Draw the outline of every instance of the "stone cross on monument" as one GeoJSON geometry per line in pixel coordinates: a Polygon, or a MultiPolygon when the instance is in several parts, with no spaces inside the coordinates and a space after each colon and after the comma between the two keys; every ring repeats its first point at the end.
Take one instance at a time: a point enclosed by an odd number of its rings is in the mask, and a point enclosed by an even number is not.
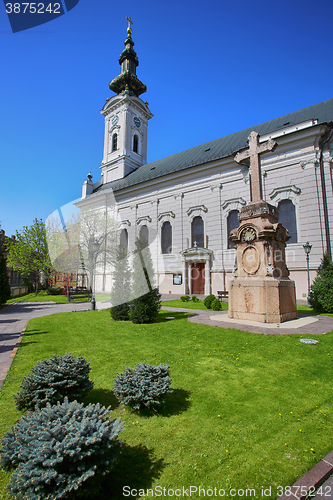
{"type": "Polygon", "coordinates": [[[277,145],[276,141],[270,139],[267,141],[259,144],[259,134],[253,130],[248,137],[249,143],[249,148],[243,152],[239,152],[235,155],[234,160],[238,163],[240,163],[246,159],[250,158],[251,178],[251,202],[262,200],[262,185],[261,178],[260,159],[259,155],[266,152],[270,151],[274,151],[277,145]]]}

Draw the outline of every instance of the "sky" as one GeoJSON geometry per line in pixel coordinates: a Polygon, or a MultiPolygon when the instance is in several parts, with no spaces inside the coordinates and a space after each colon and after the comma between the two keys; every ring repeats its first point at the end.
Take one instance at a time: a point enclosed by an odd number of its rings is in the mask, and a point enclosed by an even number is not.
{"type": "Polygon", "coordinates": [[[35,218],[45,220],[54,210],[81,197],[82,184],[91,170],[94,182],[99,181],[104,139],[104,117],[99,113],[107,98],[114,95],[107,84],[121,72],[118,60],[126,36],[127,16],[133,18],[132,36],[139,59],[137,74],[149,90],[140,97],[149,103],[149,107],[154,116],[148,123],[148,162],[153,161],[317,103],[333,97],[332,32],[333,0],[278,0],[274,2],[235,0],[148,0],[117,2],[110,0],[80,0],[76,7],[64,15],[46,24],[13,34],[5,11],[4,2],[0,4],[1,77],[0,84],[0,222],[7,235],[32,224],[35,218]]]}

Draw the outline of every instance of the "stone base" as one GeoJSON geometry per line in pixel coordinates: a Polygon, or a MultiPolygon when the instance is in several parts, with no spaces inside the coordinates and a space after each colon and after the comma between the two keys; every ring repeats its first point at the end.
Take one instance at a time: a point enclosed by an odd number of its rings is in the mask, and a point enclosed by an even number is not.
{"type": "Polygon", "coordinates": [[[236,278],[230,283],[229,290],[229,305],[228,318],[256,321],[266,323],[279,323],[297,318],[295,283],[288,278],[282,278],[278,279],[271,277],[244,277],[240,278],[236,278]]]}

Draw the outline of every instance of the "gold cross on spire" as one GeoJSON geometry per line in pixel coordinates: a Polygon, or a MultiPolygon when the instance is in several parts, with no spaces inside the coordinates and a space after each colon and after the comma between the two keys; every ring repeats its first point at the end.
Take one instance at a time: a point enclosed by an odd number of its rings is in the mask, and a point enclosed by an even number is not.
{"type": "Polygon", "coordinates": [[[132,32],[131,25],[134,23],[131,21],[131,17],[126,17],[126,18],[128,21],[128,25],[127,32],[129,36],[130,36],[132,32]]]}

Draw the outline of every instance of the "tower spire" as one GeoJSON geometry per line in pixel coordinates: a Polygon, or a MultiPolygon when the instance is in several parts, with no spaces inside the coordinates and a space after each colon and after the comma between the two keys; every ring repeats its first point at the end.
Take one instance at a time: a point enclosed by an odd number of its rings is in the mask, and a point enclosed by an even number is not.
{"type": "Polygon", "coordinates": [[[137,96],[147,91],[147,87],[138,78],[136,75],[136,69],[139,64],[137,55],[133,48],[134,43],[131,37],[132,31],[131,25],[133,24],[131,17],[126,17],[128,22],[127,33],[127,37],[124,43],[125,48],[121,53],[119,59],[119,63],[121,66],[121,73],[109,83],[109,88],[117,94],[127,94],[137,96]]]}

